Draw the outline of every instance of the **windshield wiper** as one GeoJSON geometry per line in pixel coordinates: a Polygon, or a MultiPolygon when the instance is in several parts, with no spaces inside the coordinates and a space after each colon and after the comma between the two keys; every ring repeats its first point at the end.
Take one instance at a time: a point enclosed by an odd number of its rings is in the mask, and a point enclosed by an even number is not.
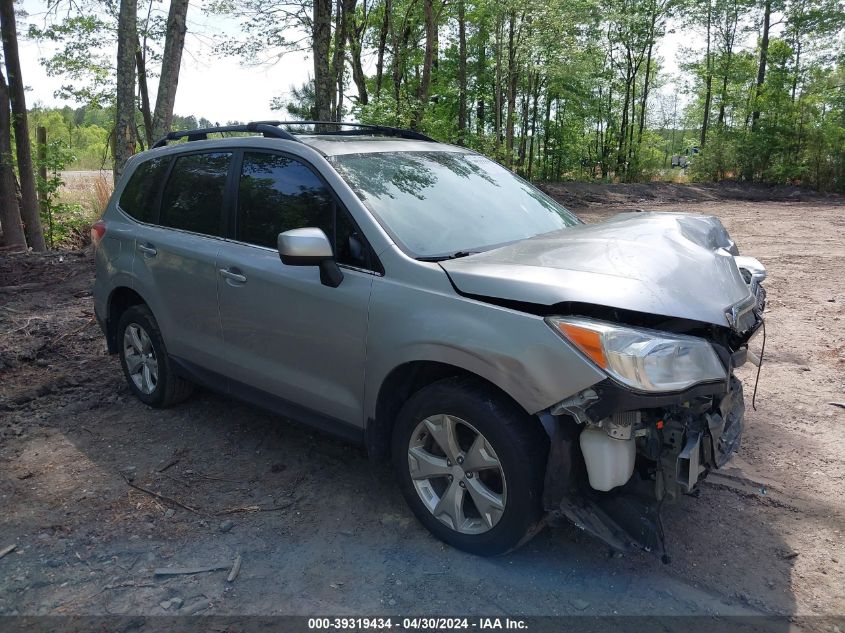
{"type": "Polygon", "coordinates": [[[465,257],[471,255],[476,254],[481,251],[466,251],[460,250],[451,254],[445,255],[435,256],[417,257],[418,261],[435,262],[446,260],[455,259],[465,257]]]}

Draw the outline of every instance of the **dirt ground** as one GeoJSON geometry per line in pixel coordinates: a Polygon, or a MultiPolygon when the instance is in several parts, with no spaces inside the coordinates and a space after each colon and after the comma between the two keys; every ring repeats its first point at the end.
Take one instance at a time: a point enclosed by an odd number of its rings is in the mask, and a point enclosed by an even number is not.
{"type": "MultiPolygon", "coordinates": [[[[769,269],[768,341],[755,411],[749,408],[742,448],[726,470],[707,479],[698,498],[684,498],[664,512],[671,565],[646,554],[611,555],[606,546],[573,528],[547,529],[525,547],[510,555],[482,560],[441,545],[416,522],[404,504],[386,468],[369,464],[362,450],[211,393],[201,392],[177,408],[160,412],[146,407],[129,394],[116,357],[108,356],[91,308],[92,259],[84,253],[0,257],[0,549],[16,547],[0,559],[0,614],[471,614],[491,615],[616,614],[732,614],[845,615],[845,408],[830,403],[845,402],[845,211],[842,198],[769,191],[769,199],[710,188],[642,186],[638,189],[560,184],[546,188],[592,222],[634,208],[677,209],[720,216],[744,253],[759,257],[769,269]],[[191,575],[155,576],[156,568],[222,567],[191,575]],[[227,583],[230,564],[241,556],[239,576],[227,583]]],[[[741,369],[749,405],[754,372],[741,369]]]]}

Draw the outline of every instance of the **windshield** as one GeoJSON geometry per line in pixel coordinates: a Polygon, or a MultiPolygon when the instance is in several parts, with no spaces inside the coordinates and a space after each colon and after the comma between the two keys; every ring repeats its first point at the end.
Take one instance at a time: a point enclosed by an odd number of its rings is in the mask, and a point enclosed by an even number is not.
{"type": "Polygon", "coordinates": [[[537,189],[493,161],[475,154],[435,151],[431,152],[393,152],[340,155],[330,158],[333,165],[388,232],[417,258],[442,258],[476,252],[581,223],[574,215],[537,189]]]}

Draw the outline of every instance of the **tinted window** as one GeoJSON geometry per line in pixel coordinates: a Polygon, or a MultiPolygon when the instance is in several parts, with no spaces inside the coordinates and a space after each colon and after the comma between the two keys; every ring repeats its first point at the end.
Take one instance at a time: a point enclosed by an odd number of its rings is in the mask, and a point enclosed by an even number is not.
{"type": "Polygon", "coordinates": [[[177,157],[163,193],[160,224],[171,227],[209,235],[221,235],[221,218],[225,185],[232,153],[204,153],[177,157]]]}
{"type": "Polygon", "coordinates": [[[278,234],[291,229],[307,227],[317,227],[322,229],[331,240],[333,233],[334,202],[330,193],[319,178],[303,163],[278,154],[246,152],[244,156],[239,188],[238,203],[237,239],[248,243],[276,248],[278,234]]]}
{"type": "Polygon", "coordinates": [[[156,211],[154,207],[161,180],[169,163],[170,157],[149,160],[139,165],[130,178],[119,199],[119,205],[122,210],[131,216],[143,222],[156,222],[156,211]]]}
{"type": "Polygon", "coordinates": [[[237,239],[248,243],[276,248],[278,233],[297,228],[314,227],[322,229],[332,243],[336,259],[339,263],[372,270],[376,261],[366,241],[345,209],[336,204],[330,191],[310,168],[300,161],[282,155],[247,151],[244,155],[238,195],[237,239]]]}
{"type": "Polygon", "coordinates": [[[442,257],[462,251],[477,251],[562,229],[580,223],[576,217],[539,190],[496,163],[479,155],[453,152],[386,152],[335,156],[330,159],[341,175],[384,226],[417,256],[442,257]]]}

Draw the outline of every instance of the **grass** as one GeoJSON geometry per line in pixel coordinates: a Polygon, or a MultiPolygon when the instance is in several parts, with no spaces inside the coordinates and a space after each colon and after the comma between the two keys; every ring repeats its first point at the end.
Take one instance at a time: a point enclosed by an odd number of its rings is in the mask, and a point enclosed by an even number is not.
{"type": "MultiPolygon", "coordinates": [[[[111,171],[69,171],[62,173],[63,184],[58,193],[58,203],[53,213],[52,224],[53,247],[63,249],[76,249],[85,248],[90,241],[90,226],[104,213],[113,189],[111,171]]],[[[45,233],[49,234],[50,226],[45,222],[45,233]]]]}

